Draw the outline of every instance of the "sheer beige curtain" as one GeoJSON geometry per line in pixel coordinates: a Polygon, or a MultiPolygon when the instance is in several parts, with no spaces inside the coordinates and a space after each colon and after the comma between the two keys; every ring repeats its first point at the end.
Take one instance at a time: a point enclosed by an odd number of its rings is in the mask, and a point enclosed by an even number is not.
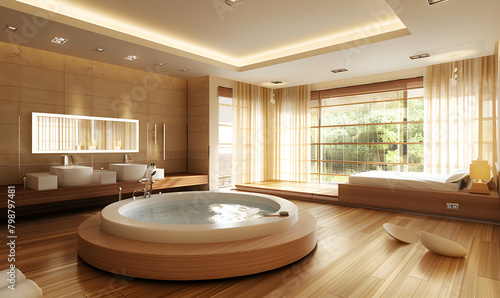
{"type": "Polygon", "coordinates": [[[270,89],[239,82],[235,82],[233,94],[233,169],[235,184],[254,182],[272,179],[272,170],[268,162],[270,151],[270,141],[272,144],[272,129],[268,128],[269,119],[270,99],[271,91],[270,89]]]}
{"type": "Polygon", "coordinates": [[[478,159],[488,160],[491,166],[496,160],[496,113],[495,66],[494,56],[484,57],[460,61],[430,66],[426,68],[424,79],[425,97],[424,146],[424,168],[426,172],[435,173],[447,173],[456,168],[463,168],[468,169],[471,160],[478,159]],[[451,79],[454,73],[456,67],[457,80],[455,84],[451,79]]]}
{"type": "Polygon", "coordinates": [[[236,82],[233,91],[233,169],[235,184],[255,182],[275,179],[297,181],[307,181],[309,176],[309,110],[308,106],[310,95],[309,88],[305,86],[293,87],[277,90],[236,82]],[[275,104],[271,104],[271,97],[275,98],[275,104]]]}
{"type": "Polygon", "coordinates": [[[309,86],[299,86],[280,89],[274,91],[276,99],[274,119],[274,160],[272,160],[274,172],[274,179],[281,180],[308,182],[310,175],[310,121],[310,90],[309,86]]]}

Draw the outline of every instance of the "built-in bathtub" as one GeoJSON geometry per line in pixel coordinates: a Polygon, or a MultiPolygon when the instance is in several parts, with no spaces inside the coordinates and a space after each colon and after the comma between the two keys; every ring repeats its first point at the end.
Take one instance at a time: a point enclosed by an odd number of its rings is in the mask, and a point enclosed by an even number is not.
{"type": "Polygon", "coordinates": [[[101,213],[100,226],[102,230],[112,235],[133,240],[164,243],[205,243],[235,241],[265,236],[283,231],[294,225],[297,221],[297,206],[289,201],[275,196],[260,194],[212,192],[202,191],[198,192],[168,193],[154,196],[147,199],[125,200],[113,203],[104,208],[101,213]],[[289,216],[281,216],[265,217],[265,215],[276,215],[286,211],[289,216]]]}
{"type": "Polygon", "coordinates": [[[88,264],[106,271],[134,277],[164,280],[199,280],[225,278],[253,274],[281,267],[297,261],[308,255],[317,246],[316,219],[308,211],[298,211],[296,205],[289,201],[269,195],[246,193],[186,192],[155,195],[151,198],[132,199],[116,202],[104,208],[101,213],[88,218],[78,227],[78,255],[88,264]],[[248,217],[243,217],[237,211],[235,219],[220,218],[211,207],[202,211],[202,207],[214,204],[216,210],[228,201],[231,209],[234,203],[243,203],[243,214],[250,213],[248,217]],[[163,213],[162,209],[177,208],[178,204],[188,206],[173,217],[167,213],[163,213]],[[285,210],[289,216],[277,217],[264,217],[264,215],[277,215],[285,210]],[[202,222],[194,215],[202,215],[202,222]]]}

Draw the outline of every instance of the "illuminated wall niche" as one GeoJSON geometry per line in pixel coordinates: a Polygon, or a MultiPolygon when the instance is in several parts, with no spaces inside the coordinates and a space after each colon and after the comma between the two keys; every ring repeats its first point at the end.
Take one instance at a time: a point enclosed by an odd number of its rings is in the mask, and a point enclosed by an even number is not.
{"type": "Polygon", "coordinates": [[[59,114],[41,113],[32,112],[32,153],[98,153],[121,152],[139,152],[139,120],[129,119],[98,117],[59,114]]]}

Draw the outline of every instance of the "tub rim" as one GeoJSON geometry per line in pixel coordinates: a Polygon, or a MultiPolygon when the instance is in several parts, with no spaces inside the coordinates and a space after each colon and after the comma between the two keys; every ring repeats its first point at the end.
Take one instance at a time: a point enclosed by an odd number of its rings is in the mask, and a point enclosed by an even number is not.
{"type": "Polygon", "coordinates": [[[296,224],[298,213],[297,205],[285,199],[270,195],[253,193],[216,192],[212,191],[189,191],[187,192],[164,193],[160,196],[156,195],[150,198],[133,200],[129,199],[116,202],[107,206],[101,211],[100,224],[101,230],[113,235],[133,240],[166,243],[209,243],[242,240],[264,236],[282,231],[296,224]],[[239,222],[227,223],[199,224],[176,224],[154,223],[127,218],[122,213],[131,209],[157,203],[164,200],[175,201],[194,196],[198,199],[216,197],[223,200],[238,197],[242,200],[246,201],[263,203],[271,201],[281,207],[275,214],[281,211],[289,211],[289,217],[267,217],[239,222]]]}

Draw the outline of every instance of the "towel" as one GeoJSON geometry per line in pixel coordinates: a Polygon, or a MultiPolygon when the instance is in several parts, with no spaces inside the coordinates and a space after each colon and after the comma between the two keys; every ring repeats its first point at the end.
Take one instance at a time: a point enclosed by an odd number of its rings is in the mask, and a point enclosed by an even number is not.
{"type": "MultiPolygon", "coordinates": [[[[12,284],[9,280],[15,277],[15,283],[17,284],[27,279],[26,278],[25,276],[19,269],[15,268],[16,269],[8,269],[1,271],[0,272],[0,288],[6,287],[12,284]]],[[[4,297],[2,296],[0,296],[0,297],[4,297]]]]}
{"type": "Polygon", "coordinates": [[[27,279],[16,284],[15,290],[11,290],[10,288],[6,287],[0,288],[0,297],[19,298],[38,298],[42,297],[42,291],[34,281],[27,279]]]}

